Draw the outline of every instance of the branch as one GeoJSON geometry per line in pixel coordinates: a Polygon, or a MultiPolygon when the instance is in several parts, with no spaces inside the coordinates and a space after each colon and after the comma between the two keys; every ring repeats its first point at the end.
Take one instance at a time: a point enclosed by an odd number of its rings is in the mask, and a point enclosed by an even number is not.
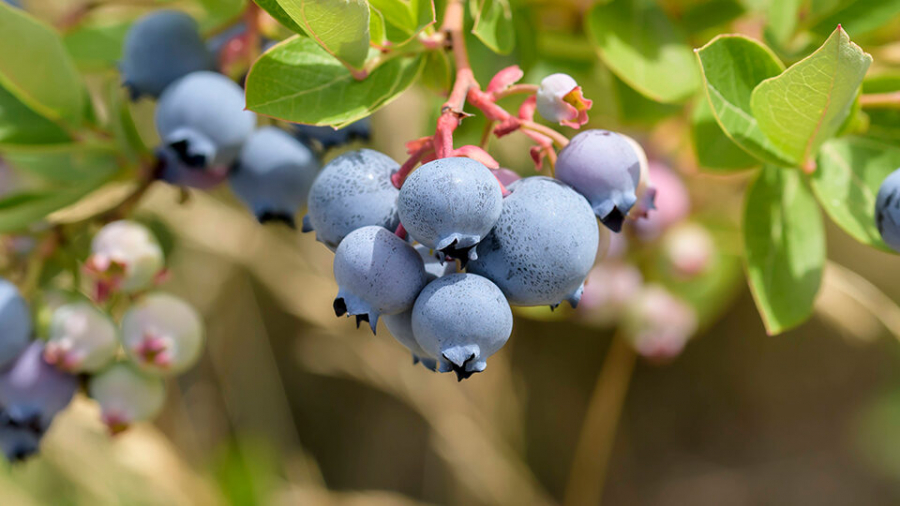
{"type": "Polygon", "coordinates": [[[862,94],[859,99],[861,107],[876,108],[896,108],[900,109],[900,91],[896,92],[873,94],[862,94]]]}

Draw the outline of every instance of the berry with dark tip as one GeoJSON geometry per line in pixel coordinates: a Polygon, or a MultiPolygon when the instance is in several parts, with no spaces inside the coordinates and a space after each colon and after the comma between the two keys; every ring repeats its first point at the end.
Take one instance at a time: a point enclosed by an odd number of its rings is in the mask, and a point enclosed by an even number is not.
{"type": "Polygon", "coordinates": [[[88,385],[88,395],[97,401],[101,409],[101,419],[112,434],[120,433],[136,422],[149,420],[155,417],[163,407],[166,395],[164,382],[161,378],[144,373],[126,362],[118,362],[92,377],[88,385]]]}
{"type": "Polygon", "coordinates": [[[211,189],[221,184],[227,179],[230,172],[230,167],[225,166],[196,167],[187,165],[170,146],[160,146],[154,151],[157,161],[158,177],[167,183],[178,186],[200,189],[211,189]]]}
{"type": "Polygon", "coordinates": [[[125,39],[123,49],[123,57],[120,64],[124,84],[135,99],[143,95],[159,97],[169,85],[180,78],[193,72],[205,70],[214,70],[215,62],[200,35],[196,21],[188,15],[178,11],[162,10],[143,16],[130,27],[125,39]]]}
{"type": "Polygon", "coordinates": [[[423,260],[426,273],[435,278],[456,272],[456,262],[441,262],[436,258],[431,249],[426,246],[417,243],[414,247],[423,260]]]}
{"type": "Polygon", "coordinates": [[[8,462],[15,464],[26,460],[38,452],[42,437],[42,433],[33,430],[27,427],[20,427],[4,425],[0,425],[0,451],[2,451],[8,462]]]}
{"type": "Polygon", "coordinates": [[[299,124],[294,125],[295,134],[297,138],[309,144],[318,145],[324,150],[344,145],[356,140],[368,141],[371,136],[371,123],[369,118],[364,118],[342,128],[336,129],[326,126],[318,126],[299,124]]]}
{"type": "Polygon", "coordinates": [[[127,354],[142,370],[157,375],[168,375],[181,373],[193,366],[200,358],[204,340],[203,322],[193,308],[178,297],[162,293],[154,293],[144,298],[132,306],[125,314],[122,320],[122,343],[127,354]]]}
{"type": "Polygon", "coordinates": [[[588,130],[573,137],[568,145],[560,151],[555,170],[556,177],[586,197],[598,218],[609,228],[615,232],[620,232],[625,217],[637,200],[636,191],[640,178],[640,161],[638,155],[627,139],[616,133],[603,130],[588,130]]]}
{"type": "Polygon", "coordinates": [[[412,328],[412,311],[411,309],[395,315],[387,315],[383,317],[385,325],[390,333],[398,342],[404,346],[411,352],[413,359],[413,363],[420,363],[426,368],[432,371],[438,371],[438,361],[421,348],[414,336],[412,328]]]}
{"type": "Polygon", "coordinates": [[[334,251],[346,235],[361,227],[375,225],[394,231],[399,223],[396,204],[399,191],[391,183],[391,175],[399,169],[399,165],[388,156],[373,150],[363,149],[342,154],[326,165],[320,172],[313,183],[308,196],[308,214],[304,221],[303,231],[315,231],[316,239],[334,251]]]}
{"type": "Polygon", "coordinates": [[[172,83],[160,97],[155,113],[156,127],[163,144],[171,148],[185,165],[196,168],[204,168],[212,166],[230,166],[237,158],[243,145],[252,134],[256,123],[255,113],[245,110],[244,89],[228,78],[215,72],[199,71],[187,75],[172,83]]]}
{"type": "Polygon", "coordinates": [[[27,304],[14,284],[0,277],[0,330],[0,369],[4,368],[14,360],[28,345],[33,329],[31,315],[27,304]]]}
{"type": "Polygon", "coordinates": [[[580,298],[583,283],[597,256],[600,233],[596,220],[587,201],[570,187],[554,179],[539,176],[522,179],[509,187],[511,193],[503,200],[503,211],[493,230],[478,246],[478,258],[468,264],[468,271],[485,277],[497,284],[512,304],[525,306],[544,305],[556,306],[564,300],[575,306],[580,298]]]}
{"type": "Polygon", "coordinates": [[[44,351],[44,343],[36,341],[30,344],[0,376],[0,426],[27,427],[39,435],[47,430],[56,414],[68,405],[78,387],[77,378],[54,367],[46,362],[43,357],[44,351]]]}
{"type": "Polygon", "coordinates": [[[449,369],[454,371],[460,381],[486,369],[486,360],[503,346],[511,334],[513,322],[511,309],[501,290],[488,279],[474,274],[458,273],[445,276],[431,282],[423,289],[416,301],[412,311],[412,331],[420,347],[431,356],[439,357],[441,370],[449,369]]]}
{"type": "Polygon", "coordinates": [[[278,128],[272,126],[260,128],[254,133],[243,147],[236,166],[230,177],[231,188],[251,210],[260,222],[276,221],[285,223],[293,227],[295,214],[306,205],[308,193],[319,168],[316,158],[308,148],[289,134],[278,128]]]}
{"type": "Polygon", "coordinates": [[[886,244],[896,251],[900,253],[900,168],[892,173],[882,182],[877,196],[875,210],[876,224],[882,238],[886,244]]]}
{"type": "Polygon", "coordinates": [[[464,262],[477,258],[474,247],[490,232],[500,215],[503,205],[503,198],[500,186],[491,171],[480,162],[467,158],[444,158],[427,163],[418,168],[405,180],[399,192],[398,207],[400,220],[411,237],[441,254],[447,254],[464,262]]]}
{"type": "Polygon", "coordinates": [[[44,354],[45,360],[64,371],[75,373],[95,372],[104,367],[113,360],[118,350],[118,334],[115,326],[108,316],[87,302],[77,302],[59,307],[54,311],[49,330],[49,335],[44,354]]]}
{"type": "Polygon", "coordinates": [[[340,289],[334,303],[334,309],[337,316],[347,315],[356,316],[357,326],[363,321],[369,322],[374,334],[379,316],[397,314],[410,309],[427,280],[422,259],[411,245],[383,227],[367,226],[351,232],[341,243],[334,254],[334,275],[340,289]]]}

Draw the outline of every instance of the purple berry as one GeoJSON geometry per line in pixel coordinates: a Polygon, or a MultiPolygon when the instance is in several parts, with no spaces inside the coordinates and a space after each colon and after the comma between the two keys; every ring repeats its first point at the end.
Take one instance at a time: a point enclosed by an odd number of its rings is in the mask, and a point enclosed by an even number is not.
{"type": "Polygon", "coordinates": [[[640,158],[627,139],[616,133],[603,130],[588,130],[575,136],[565,148],[560,151],[556,167],[556,177],[569,185],[587,198],[598,218],[609,228],[615,232],[619,232],[625,217],[637,200],[635,192],[638,186],[640,177],[640,158]]]}
{"type": "Polygon", "coordinates": [[[351,232],[341,243],[334,254],[334,275],[340,289],[334,303],[334,309],[337,316],[356,316],[357,327],[361,321],[368,321],[374,333],[379,316],[397,314],[410,309],[427,280],[422,259],[411,245],[383,227],[367,226],[351,232]]]}
{"type": "Polygon", "coordinates": [[[78,387],[77,377],[61,371],[44,360],[44,345],[40,342],[33,342],[19,355],[9,368],[0,375],[0,426],[27,427],[39,434],[46,431],[56,414],[68,405],[78,387]]]}

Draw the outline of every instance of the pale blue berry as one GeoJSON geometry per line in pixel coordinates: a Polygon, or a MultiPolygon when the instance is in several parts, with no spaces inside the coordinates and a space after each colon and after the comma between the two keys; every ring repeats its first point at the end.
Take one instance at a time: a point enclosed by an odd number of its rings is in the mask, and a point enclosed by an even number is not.
{"type": "Polygon", "coordinates": [[[0,277],[0,330],[0,369],[4,368],[14,360],[26,347],[32,335],[32,318],[27,304],[14,284],[0,277]]]}
{"type": "Polygon", "coordinates": [[[877,196],[875,209],[876,225],[884,241],[894,250],[900,252],[900,168],[892,173],[882,182],[877,196]]]}

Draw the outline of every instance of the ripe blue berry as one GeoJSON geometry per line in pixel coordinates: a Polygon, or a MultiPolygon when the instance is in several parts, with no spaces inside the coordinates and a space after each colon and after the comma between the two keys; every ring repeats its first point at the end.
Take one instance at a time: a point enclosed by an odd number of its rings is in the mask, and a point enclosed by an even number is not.
{"type": "Polygon", "coordinates": [[[456,262],[441,262],[432,254],[432,250],[426,246],[416,243],[415,248],[423,260],[426,273],[431,277],[435,278],[456,272],[456,262]]]}
{"type": "Polygon", "coordinates": [[[334,159],[323,168],[313,183],[308,198],[308,214],[304,221],[304,232],[315,231],[317,239],[334,251],[347,234],[361,227],[375,225],[394,231],[398,225],[396,202],[399,193],[390,180],[391,175],[399,169],[399,165],[388,156],[373,150],[364,149],[343,154],[334,159]]]}
{"type": "Polygon", "coordinates": [[[877,227],[884,241],[894,250],[900,252],[900,168],[889,175],[881,184],[877,197],[875,210],[876,222],[877,227]]]}
{"type": "Polygon", "coordinates": [[[127,354],[142,370],[155,375],[169,375],[181,373],[193,366],[198,360],[202,352],[204,337],[204,330],[202,321],[192,306],[177,297],[162,293],[155,293],[148,296],[132,306],[125,314],[122,320],[122,343],[127,354]]]}
{"type": "Polygon", "coordinates": [[[339,286],[339,291],[334,303],[334,309],[337,316],[347,315],[356,317],[357,327],[361,321],[369,322],[374,334],[379,316],[397,314],[410,309],[427,280],[422,259],[411,245],[383,227],[368,226],[356,230],[347,235],[335,252],[334,265],[334,276],[339,286]]]}
{"type": "Polygon", "coordinates": [[[620,232],[625,217],[637,200],[635,192],[638,186],[640,177],[640,161],[638,155],[627,139],[616,133],[603,130],[588,130],[577,135],[571,139],[570,144],[560,151],[556,167],[556,177],[567,184],[586,197],[598,218],[609,228],[615,232],[620,232]]]}
{"type": "Polygon", "coordinates": [[[21,462],[38,452],[41,439],[42,439],[42,433],[36,432],[30,428],[5,425],[0,425],[0,448],[7,460],[11,463],[16,463],[21,462]]]}
{"type": "Polygon", "coordinates": [[[543,177],[528,177],[509,186],[511,194],[504,199],[503,211],[494,229],[478,246],[478,259],[469,263],[468,271],[483,276],[497,284],[513,305],[533,306],[546,304],[554,307],[566,299],[574,308],[580,298],[583,282],[597,257],[599,238],[599,227],[587,201],[570,187],[554,179],[543,177]]]}
{"type": "Polygon", "coordinates": [[[68,405],[78,387],[77,377],[61,371],[46,362],[43,357],[44,345],[40,342],[32,342],[0,376],[0,426],[27,427],[39,434],[47,430],[56,414],[68,405]]]}
{"type": "Polygon", "coordinates": [[[305,207],[310,188],[319,168],[317,160],[307,147],[283,130],[271,126],[261,128],[254,133],[243,147],[237,165],[230,178],[231,188],[248,206],[261,223],[272,221],[279,221],[294,227],[294,216],[300,208],[305,207]]]}
{"type": "Polygon", "coordinates": [[[15,285],[0,277],[0,330],[0,369],[4,368],[14,360],[27,346],[32,334],[32,321],[29,309],[15,285]]]}
{"type": "Polygon", "coordinates": [[[412,311],[411,309],[395,315],[387,315],[383,317],[385,325],[393,337],[410,351],[412,355],[414,364],[419,362],[426,368],[432,371],[437,371],[438,364],[437,359],[431,356],[421,348],[414,336],[412,328],[412,311]]]}
{"type": "Polygon", "coordinates": [[[412,238],[442,254],[446,254],[464,261],[476,259],[474,246],[488,234],[499,218],[503,205],[503,196],[498,182],[489,169],[479,162],[468,158],[443,158],[425,164],[412,173],[403,184],[399,194],[398,205],[400,220],[412,238]]]}
{"type": "Polygon", "coordinates": [[[88,385],[88,395],[97,401],[101,408],[101,417],[111,433],[115,434],[123,431],[136,422],[149,420],[155,417],[163,407],[166,395],[164,382],[161,378],[143,373],[127,362],[119,362],[92,377],[88,385]]]}
{"type": "Polygon", "coordinates": [[[172,148],[183,162],[190,167],[229,166],[236,160],[242,146],[253,132],[256,122],[255,114],[246,110],[243,89],[229,78],[214,72],[201,71],[191,73],[172,83],[161,96],[157,105],[155,116],[157,130],[164,144],[172,148]]]}
{"type": "Polygon", "coordinates": [[[160,146],[154,152],[157,160],[160,179],[172,185],[194,188],[205,190],[214,188],[224,182],[228,177],[231,168],[224,166],[197,167],[188,165],[183,161],[178,153],[170,146],[160,146]]]}
{"type": "Polygon", "coordinates": [[[128,31],[123,48],[123,58],[120,64],[124,84],[129,90],[133,99],[143,95],[159,97],[165,88],[178,79],[192,72],[204,70],[213,70],[215,66],[214,58],[201,38],[198,26],[194,19],[184,13],[170,10],[163,10],[146,15],[135,22],[128,31]]]}
{"type": "Polygon", "coordinates": [[[109,317],[86,301],[63,305],[54,311],[49,330],[49,335],[44,354],[45,360],[64,371],[75,373],[95,372],[104,367],[113,360],[118,350],[119,340],[117,330],[109,317]]]}
{"type": "Polygon", "coordinates": [[[364,118],[344,127],[340,129],[336,129],[326,126],[318,126],[299,124],[295,124],[294,128],[297,138],[307,143],[320,145],[322,149],[326,150],[335,147],[347,144],[356,139],[367,141],[371,135],[371,127],[369,118],[364,118]]]}
{"type": "Polygon", "coordinates": [[[412,311],[412,331],[420,347],[431,356],[439,357],[441,370],[449,369],[454,371],[460,381],[486,368],[486,359],[500,349],[506,342],[511,334],[513,322],[511,309],[504,295],[498,287],[486,278],[474,274],[458,273],[445,276],[431,282],[423,289],[416,301],[412,311]]]}

